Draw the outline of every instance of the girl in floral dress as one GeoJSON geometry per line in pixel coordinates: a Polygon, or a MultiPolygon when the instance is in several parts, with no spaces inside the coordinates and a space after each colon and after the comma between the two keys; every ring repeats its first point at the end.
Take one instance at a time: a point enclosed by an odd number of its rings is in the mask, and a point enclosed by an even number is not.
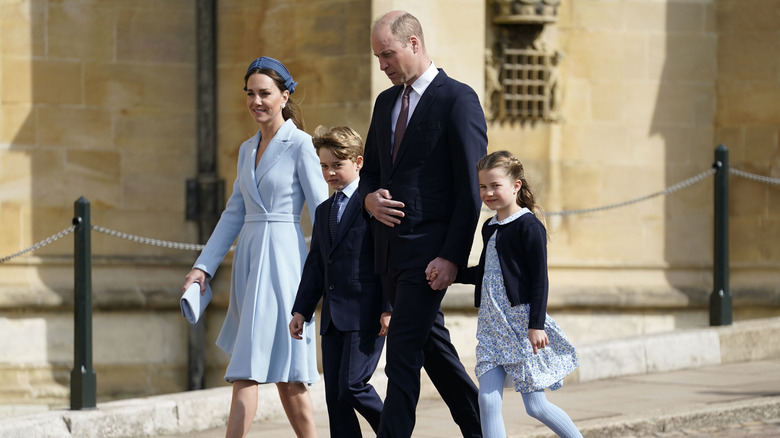
{"type": "Polygon", "coordinates": [[[548,286],[546,251],[547,232],[543,224],[535,215],[541,212],[525,179],[522,164],[508,151],[498,151],[483,157],[477,165],[481,200],[497,214],[484,223],[482,230],[484,246],[478,266],[467,268],[459,273],[458,282],[475,284],[475,305],[479,307],[476,354],[477,358],[476,375],[479,381],[479,403],[483,438],[505,438],[506,434],[501,411],[504,382],[511,383],[516,391],[521,393],[528,414],[539,420],[561,437],[578,437],[582,436],[568,415],[545,398],[544,388],[557,389],[562,386],[562,380],[578,366],[578,360],[574,349],[559,326],[546,313],[548,286]]]}

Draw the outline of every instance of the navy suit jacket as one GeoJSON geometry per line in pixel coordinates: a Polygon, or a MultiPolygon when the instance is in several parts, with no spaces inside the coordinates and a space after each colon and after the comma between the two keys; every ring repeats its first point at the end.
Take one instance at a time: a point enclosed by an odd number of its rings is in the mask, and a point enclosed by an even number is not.
{"type": "Polygon", "coordinates": [[[362,208],[362,199],[356,190],[344,209],[335,239],[331,242],[328,223],[329,212],[333,201],[333,195],[316,208],[310,250],[305,262],[301,280],[292,311],[302,314],[306,321],[310,321],[320,299],[324,299],[321,314],[320,334],[324,334],[332,324],[342,331],[366,330],[378,333],[380,328],[379,320],[382,312],[392,310],[382,293],[380,280],[373,270],[373,241],[368,224],[369,219],[362,208]]]}
{"type": "Polygon", "coordinates": [[[362,198],[382,187],[388,189],[393,199],[406,203],[401,224],[391,228],[374,220],[376,270],[384,274],[390,265],[400,269],[425,267],[435,257],[442,257],[460,266],[466,266],[481,206],[475,163],[486,154],[487,139],[485,118],[476,93],[468,86],[448,77],[441,68],[438,73],[421,97],[406,128],[395,163],[390,156],[392,145],[391,111],[402,90],[403,86],[394,86],[380,93],[376,100],[366,143],[359,190],[362,198]]]}

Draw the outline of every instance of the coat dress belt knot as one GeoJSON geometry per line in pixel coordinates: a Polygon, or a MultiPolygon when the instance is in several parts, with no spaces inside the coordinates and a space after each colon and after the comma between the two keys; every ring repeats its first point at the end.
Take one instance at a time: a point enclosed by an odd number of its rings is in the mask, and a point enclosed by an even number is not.
{"type": "Polygon", "coordinates": [[[291,222],[300,223],[300,215],[289,214],[285,213],[258,213],[256,214],[246,214],[244,221],[245,223],[252,222],[291,222]]]}

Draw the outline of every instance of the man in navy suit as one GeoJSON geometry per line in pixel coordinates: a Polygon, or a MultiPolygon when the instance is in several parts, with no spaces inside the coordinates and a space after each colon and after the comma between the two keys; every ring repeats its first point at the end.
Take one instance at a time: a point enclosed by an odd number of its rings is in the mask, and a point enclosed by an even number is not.
{"type": "Polygon", "coordinates": [[[372,31],[371,44],[380,66],[394,85],[380,94],[376,100],[367,139],[359,189],[366,209],[374,219],[375,264],[394,310],[388,333],[386,371],[388,384],[378,437],[411,437],[420,389],[420,370],[423,366],[450,410],[464,437],[481,437],[476,387],[461,363],[445,326],[440,304],[447,287],[454,281],[458,266],[466,265],[480,210],[476,163],[486,152],[487,139],[485,118],[476,93],[468,86],[452,79],[436,68],[426,52],[421,26],[416,18],[404,11],[393,11],[377,20],[372,31]]]}
{"type": "Polygon", "coordinates": [[[326,131],[319,126],[312,140],[320,159],[323,176],[331,188],[335,190],[334,195],[317,207],[310,249],[303,270],[302,278],[292,310],[293,318],[289,324],[292,338],[300,339],[305,321],[310,321],[321,298],[322,304],[320,328],[324,379],[329,419],[330,436],[334,438],[358,438],[362,436],[355,410],[362,415],[374,430],[378,430],[382,405],[381,398],[368,382],[375,370],[381,354],[390,318],[390,304],[382,292],[379,276],[374,273],[373,244],[367,217],[362,206],[362,199],[357,191],[360,169],[363,163],[363,141],[352,128],[340,126],[326,131]]]}

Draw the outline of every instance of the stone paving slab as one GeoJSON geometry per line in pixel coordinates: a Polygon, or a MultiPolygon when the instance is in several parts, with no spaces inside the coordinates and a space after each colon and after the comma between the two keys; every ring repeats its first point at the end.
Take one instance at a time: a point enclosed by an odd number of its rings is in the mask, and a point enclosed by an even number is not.
{"type": "MultiPolygon", "coordinates": [[[[732,431],[725,438],[744,436],[743,424],[749,424],[754,431],[762,428],[768,432],[780,428],[780,357],[778,359],[711,366],[665,373],[570,384],[557,391],[547,393],[549,400],[558,405],[570,415],[586,438],[615,438],[667,436],[706,436],[713,431],[732,431]]],[[[415,438],[436,438],[461,436],[444,403],[437,399],[424,399],[419,403],[415,438]]],[[[550,438],[556,436],[525,413],[521,395],[511,392],[504,392],[504,416],[509,438],[550,438]]],[[[289,437],[292,432],[285,418],[277,418],[254,424],[247,438],[276,438],[289,437]]],[[[195,433],[170,435],[166,438],[223,438],[226,430],[222,427],[195,433]]],[[[320,411],[315,416],[320,437],[328,437],[327,415],[320,411]]],[[[373,436],[371,429],[363,422],[364,436],[373,436]]]]}
{"type": "MultiPolygon", "coordinates": [[[[728,327],[678,331],[600,344],[577,349],[583,362],[580,370],[568,379],[561,390],[548,393],[548,398],[568,412],[586,437],[643,437],[683,430],[698,430],[748,422],[763,423],[780,420],[780,317],[736,324],[728,327]],[[653,359],[660,367],[647,367],[647,359],[673,344],[666,352],[678,352],[691,345],[690,353],[674,359],[653,359]],[[777,344],[778,348],[743,349],[734,346],[759,334],[769,344],[777,344]],[[716,359],[712,352],[693,346],[705,344],[720,354],[719,364],[709,364],[716,359]],[[637,368],[635,359],[644,348],[645,362],[637,368]],[[599,367],[607,368],[606,378],[594,379],[599,367]],[[610,352],[611,361],[599,361],[597,356],[606,351],[610,352]]],[[[179,438],[220,438],[224,436],[231,389],[224,387],[212,389],[105,403],[90,411],[55,411],[0,419],[0,436],[7,438],[63,437],[100,438],[160,437],[179,438]]],[[[274,385],[263,385],[260,392],[259,409],[249,437],[286,438],[292,433],[283,414],[274,385]]],[[[414,436],[423,438],[461,435],[440,398],[434,397],[421,400],[418,410],[418,420],[414,436]]],[[[520,394],[505,392],[504,417],[510,437],[541,437],[552,436],[545,428],[525,414],[520,394]]],[[[327,437],[327,420],[322,383],[310,387],[320,436],[327,437]]],[[[364,424],[364,436],[372,436],[370,429],[364,424]]]]}

